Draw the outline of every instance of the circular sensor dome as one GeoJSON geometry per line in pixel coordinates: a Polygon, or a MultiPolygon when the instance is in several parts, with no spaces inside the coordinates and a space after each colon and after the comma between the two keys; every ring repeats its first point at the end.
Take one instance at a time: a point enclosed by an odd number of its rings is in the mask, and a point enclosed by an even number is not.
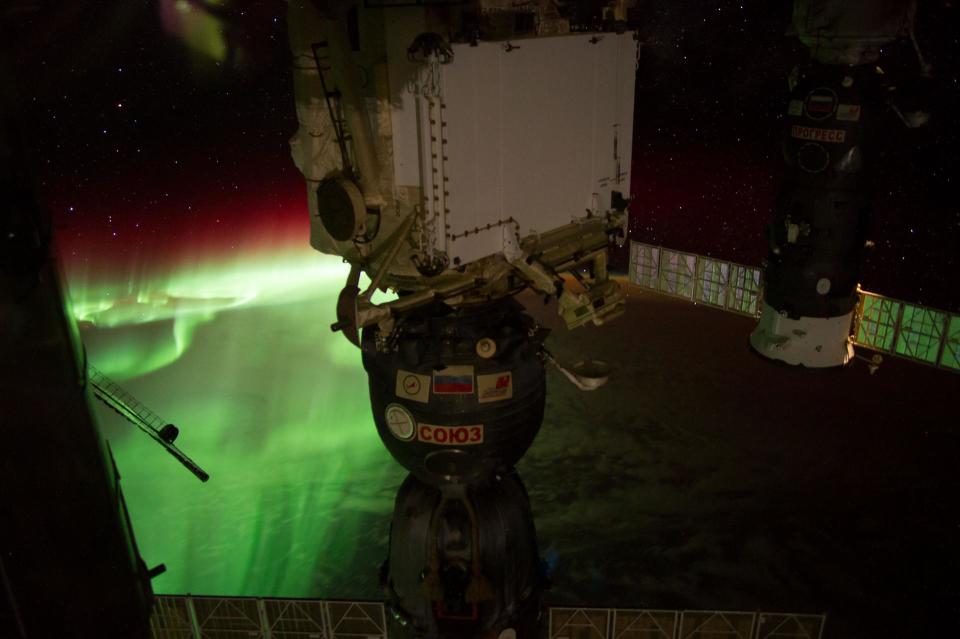
{"type": "Polygon", "coordinates": [[[321,182],[316,190],[317,204],[317,214],[326,230],[335,241],[346,241],[350,240],[359,234],[366,216],[366,208],[362,194],[355,183],[345,178],[331,178],[321,182]]]}
{"type": "Polygon", "coordinates": [[[799,150],[797,156],[797,160],[800,167],[805,171],[809,173],[819,173],[826,170],[830,163],[830,156],[828,152],[822,145],[814,143],[805,143],[799,150]]]}

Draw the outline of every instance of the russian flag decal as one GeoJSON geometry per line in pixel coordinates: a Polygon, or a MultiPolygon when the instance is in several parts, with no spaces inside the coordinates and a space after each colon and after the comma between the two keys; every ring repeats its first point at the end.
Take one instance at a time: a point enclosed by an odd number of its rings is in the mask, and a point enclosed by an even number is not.
{"type": "Polygon", "coordinates": [[[820,87],[810,92],[806,98],[804,105],[805,112],[808,118],[816,120],[822,120],[828,118],[833,114],[837,103],[837,97],[835,92],[831,89],[827,87],[820,87]]]}
{"type": "Polygon", "coordinates": [[[441,370],[437,370],[433,371],[433,377],[432,381],[433,393],[438,394],[474,394],[474,370],[473,366],[449,366],[441,370]]]}

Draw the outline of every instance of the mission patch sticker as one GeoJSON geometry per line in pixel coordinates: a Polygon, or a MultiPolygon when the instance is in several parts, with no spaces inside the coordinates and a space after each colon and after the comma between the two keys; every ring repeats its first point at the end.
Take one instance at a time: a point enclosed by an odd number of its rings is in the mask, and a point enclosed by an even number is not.
{"type": "Polygon", "coordinates": [[[839,104],[837,108],[836,117],[837,121],[858,121],[860,118],[861,106],[857,104],[839,104]]]}
{"type": "Polygon", "coordinates": [[[512,372],[505,372],[486,375],[477,375],[477,383],[478,403],[484,403],[498,401],[512,398],[512,372]]]}
{"type": "Polygon", "coordinates": [[[430,382],[430,377],[426,375],[421,375],[400,369],[397,371],[395,395],[399,398],[425,403],[429,402],[430,382]]]}
{"type": "Polygon", "coordinates": [[[398,439],[402,441],[408,441],[412,439],[416,433],[414,416],[406,408],[398,404],[392,404],[387,405],[385,412],[385,421],[387,426],[391,433],[398,439]]]}
{"type": "Polygon", "coordinates": [[[473,394],[474,390],[474,366],[448,366],[440,370],[433,371],[433,393],[438,394],[473,394]]]}

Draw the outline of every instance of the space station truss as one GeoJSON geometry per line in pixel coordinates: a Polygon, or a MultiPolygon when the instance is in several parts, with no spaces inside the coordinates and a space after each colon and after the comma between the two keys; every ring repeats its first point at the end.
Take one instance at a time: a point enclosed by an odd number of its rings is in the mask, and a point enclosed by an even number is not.
{"type": "Polygon", "coordinates": [[[388,639],[383,604],[379,602],[361,601],[335,601],[259,598],[224,597],[157,596],[151,621],[152,637],[156,639],[233,639],[237,637],[256,639],[388,639]]]}
{"type": "Polygon", "coordinates": [[[87,363],[88,380],[92,386],[95,394],[119,413],[134,422],[138,422],[158,432],[167,422],[144,405],[91,364],[87,363]]]}
{"type": "MultiPolygon", "coordinates": [[[[637,242],[631,242],[629,269],[629,282],[642,288],[707,306],[755,317],[759,316],[763,294],[763,269],[700,255],[637,242]]],[[[857,346],[960,373],[960,315],[859,290],[859,299],[851,328],[851,340],[857,346]]]]}
{"type": "MultiPolygon", "coordinates": [[[[333,601],[266,598],[179,596],[157,596],[151,621],[153,639],[233,639],[241,637],[252,639],[389,639],[383,603],[374,601],[333,601]]],[[[552,607],[548,613],[550,639],[821,639],[826,619],[825,615],[754,612],[552,607]]]]}
{"type": "Polygon", "coordinates": [[[754,612],[586,608],[555,608],[549,611],[549,639],[821,639],[826,620],[825,615],[754,612]]]}

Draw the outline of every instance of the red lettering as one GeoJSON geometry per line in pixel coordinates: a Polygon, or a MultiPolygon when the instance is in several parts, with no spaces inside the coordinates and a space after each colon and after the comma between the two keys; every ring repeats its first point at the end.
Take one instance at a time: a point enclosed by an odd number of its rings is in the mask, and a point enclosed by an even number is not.
{"type": "Polygon", "coordinates": [[[841,143],[845,141],[845,131],[832,129],[823,129],[793,125],[791,128],[791,136],[797,139],[823,141],[837,143],[841,143]]]}
{"type": "Polygon", "coordinates": [[[442,426],[418,424],[418,437],[419,441],[442,445],[450,445],[463,444],[474,445],[483,443],[483,425],[459,426],[442,426]]]}

